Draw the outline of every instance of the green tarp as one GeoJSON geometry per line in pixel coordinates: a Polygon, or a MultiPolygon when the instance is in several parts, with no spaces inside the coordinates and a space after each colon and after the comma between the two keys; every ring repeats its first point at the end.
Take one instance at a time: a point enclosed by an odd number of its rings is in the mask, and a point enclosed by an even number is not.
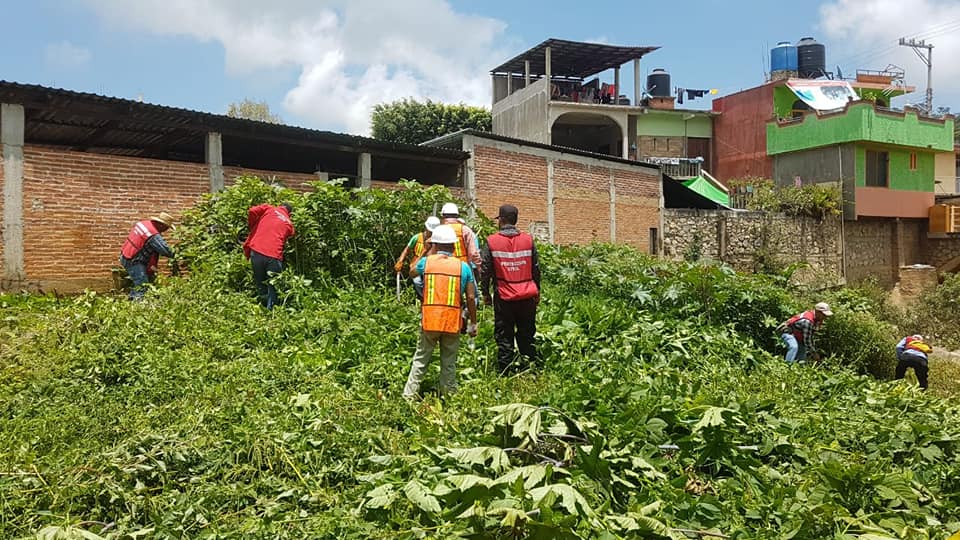
{"type": "Polygon", "coordinates": [[[716,202],[729,207],[729,195],[702,176],[696,177],[683,181],[683,185],[692,190],[716,202]]]}

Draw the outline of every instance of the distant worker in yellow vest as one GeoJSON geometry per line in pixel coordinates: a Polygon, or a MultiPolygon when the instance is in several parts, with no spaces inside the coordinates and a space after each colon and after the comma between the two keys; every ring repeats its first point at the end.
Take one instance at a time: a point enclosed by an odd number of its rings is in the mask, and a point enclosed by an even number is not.
{"type": "Polygon", "coordinates": [[[920,387],[925,391],[928,387],[928,356],[932,351],[932,347],[926,343],[922,335],[913,335],[905,337],[897,344],[895,349],[898,362],[895,375],[895,379],[903,379],[908,368],[913,368],[920,387]]]}
{"type": "Polygon", "coordinates": [[[459,210],[456,204],[451,202],[443,205],[441,211],[442,224],[451,226],[456,234],[457,241],[454,245],[453,255],[462,261],[467,262],[471,267],[474,272],[478,272],[482,265],[482,260],[478,238],[474,231],[460,218],[459,210]]]}
{"type": "Polygon", "coordinates": [[[468,316],[466,331],[473,338],[477,332],[477,295],[476,282],[469,266],[452,255],[458,235],[451,226],[440,225],[434,230],[430,239],[432,246],[425,257],[420,259],[411,271],[411,277],[423,276],[424,296],[421,309],[421,330],[418,344],[403,393],[404,398],[410,400],[418,396],[423,374],[438,343],[440,348],[440,368],[439,391],[440,395],[451,394],[457,390],[456,365],[463,319],[461,313],[462,307],[466,304],[468,316]]]}
{"type": "MultiPolygon", "coordinates": [[[[397,273],[401,272],[406,258],[408,254],[412,253],[412,264],[416,264],[427,252],[429,245],[429,240],[435,228],[440,225],[440,219],[434,216],[429,216],[424,225],[424,231],[413,235],[401,253],[395,264],[394,268],[397,273]]],[[[421,276],[417,276],[412,279],[418,298],[422,298],[423,282],[421,276]]]]}

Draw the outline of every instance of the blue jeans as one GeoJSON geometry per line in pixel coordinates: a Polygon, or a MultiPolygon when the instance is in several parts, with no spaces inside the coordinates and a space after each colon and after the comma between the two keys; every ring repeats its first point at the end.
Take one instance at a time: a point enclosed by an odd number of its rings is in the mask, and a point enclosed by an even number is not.
{"type": "Polygon", "coordinates": [[[278,259],[266,256],[251,250],[251,261],[253,269],[253,275],[257,290],[258,297],[261,304],[268,309],[272,309],[278,302],[276,289],[269,281],[273,274],[277,274],[281,272],[284,264],[278,259]]]}
{"type": "Polygon", "coordinates": [[[134,264],[121,259],[121,263],[124,267],[132,283],[128,296],[131,301],[138,301],[142,300],[145,294],[145,284],[151,281],[150,277],[147,272],[147,268],[145,264],[134,264]]]}
{"type": "Polygon", "coordinates": [[[799,342],[793,334],[785,333],[780,336],[781,338],[788,348],[785,357],[786,362],[791,363],[798,361],[805,361],[807,354],[805,344],[799,342]]]}

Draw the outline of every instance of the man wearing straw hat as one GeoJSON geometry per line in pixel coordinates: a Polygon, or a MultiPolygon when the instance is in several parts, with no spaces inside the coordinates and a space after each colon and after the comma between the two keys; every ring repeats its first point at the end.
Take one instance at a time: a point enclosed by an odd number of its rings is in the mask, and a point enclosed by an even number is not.
{"type": "Polygon", "coordinates": [[[154,280],[160,255],[170,258],[174,256],[173,252],[160,234],[173,227],[173,217],[164,211],[159,214],[138,222],[133,226],[121,249],[120,262],[125,269],[133,284],[129,293],[129,300],[140,301],[145,293],[144,284],[154,280]]]}

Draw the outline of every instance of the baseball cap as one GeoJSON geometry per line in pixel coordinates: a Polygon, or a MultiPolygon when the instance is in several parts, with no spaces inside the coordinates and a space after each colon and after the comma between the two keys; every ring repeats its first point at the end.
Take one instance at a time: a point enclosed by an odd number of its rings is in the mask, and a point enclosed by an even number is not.
{"type": "Polygon", "coordinates": [[[815,310],[822,313],[827,316],[832,316],[833,313],[828,304],[824,302],[820,302],[815,305],[815,310]]]}
{"type": "Polygon", "coordinates": [[[516,218],[518,215],[518,208],[512,205],[506,204],[500,206],[496,219],[507,218],[516,218]]]}

